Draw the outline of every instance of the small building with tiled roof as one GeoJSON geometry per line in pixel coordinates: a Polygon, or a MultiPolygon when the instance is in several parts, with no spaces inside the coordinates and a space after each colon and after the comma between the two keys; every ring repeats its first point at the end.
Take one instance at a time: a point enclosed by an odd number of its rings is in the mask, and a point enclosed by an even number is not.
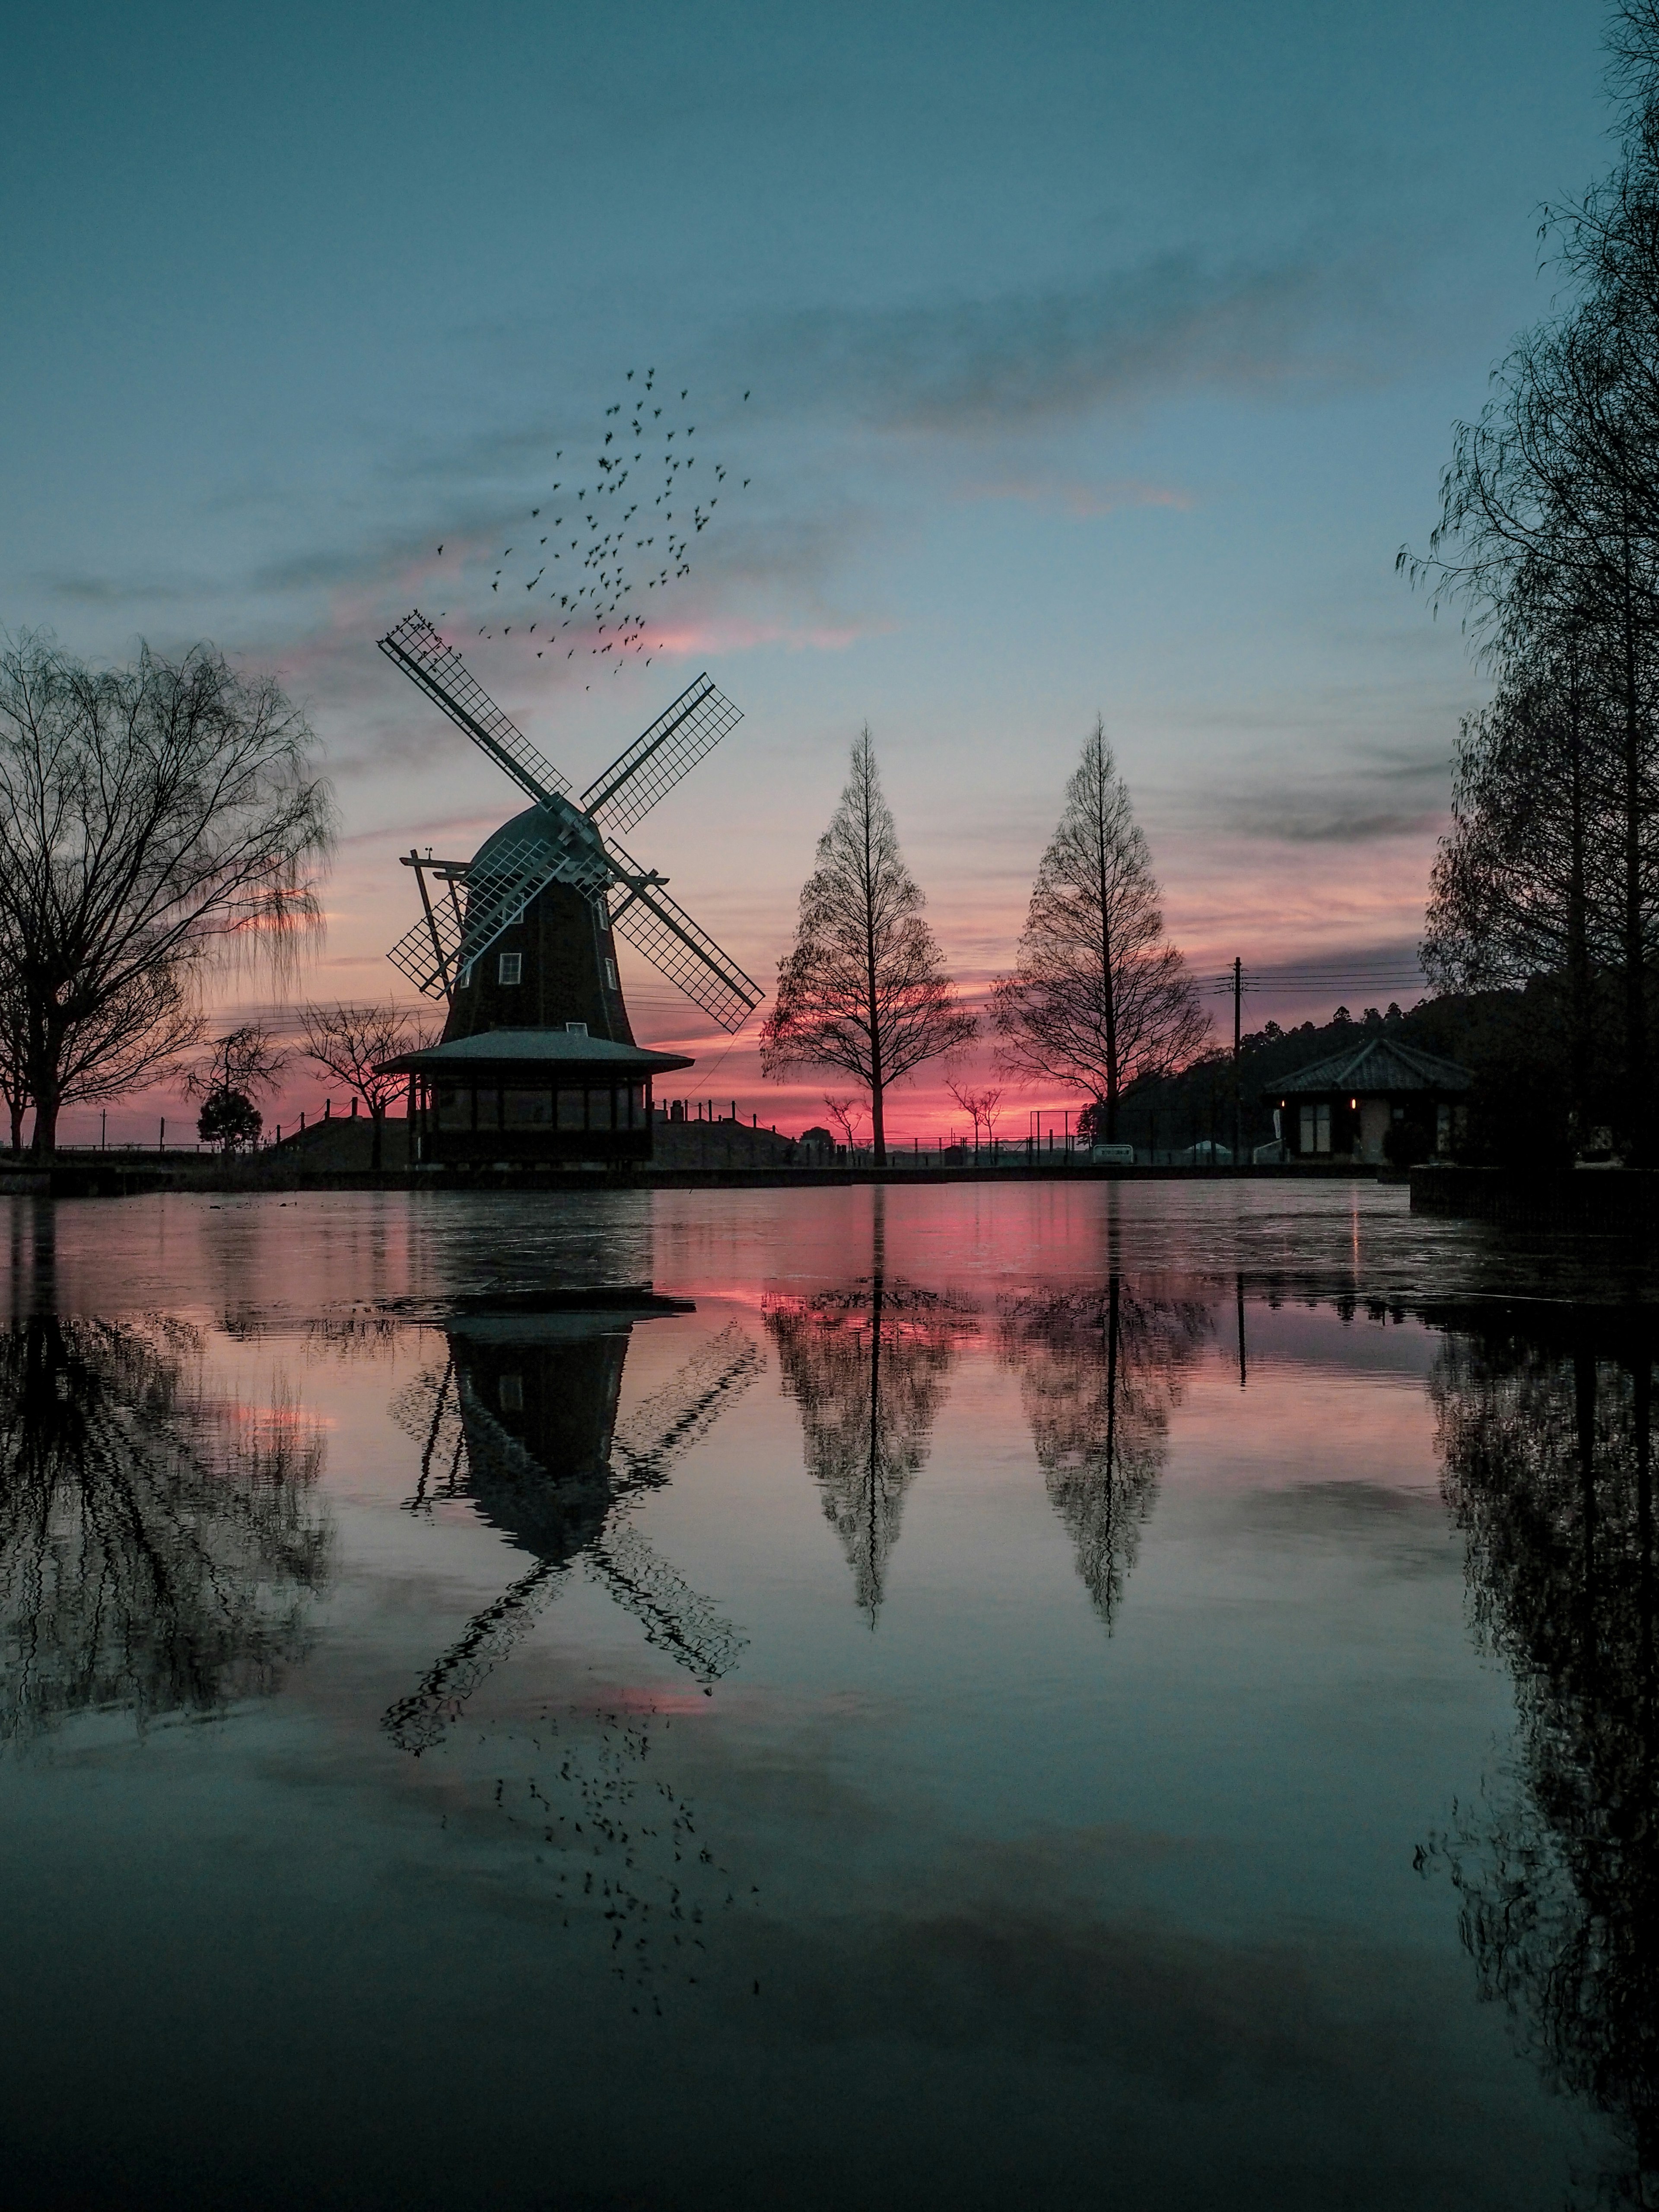
{"type": "Polygon", "coordinates": [[[1277,1131],[1291,1160],[1348,1159],[1358,1163],[1382,1163],[1389,1131],[1396,1123],[1415,1123],[1424,1130],[1438,1155],[1451,1152],[1474,1079],[1470,1070],[1377,1030],[1362,1030],[1354,1043],[1264,1088],[1261,1097],[1274,1111],[1277,1131]]]}
{"type": "Polygon", "coordinates": [[[653,1083],[658,1077],[693,1066],[692,1060],[592,1033],[585,1022],[571,1021],[560,1026],[483,1029],[389,1060],[380,1072],[410,1076],[413,1157],[418,1166],[434,1168],[608,1167],[620,1162],[646,1163],[652,1157],[653,1083]]]}

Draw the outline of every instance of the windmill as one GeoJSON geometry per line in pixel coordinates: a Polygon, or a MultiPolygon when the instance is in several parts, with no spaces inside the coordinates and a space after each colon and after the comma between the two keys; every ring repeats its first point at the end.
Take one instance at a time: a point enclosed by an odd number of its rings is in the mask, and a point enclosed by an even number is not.
{"type": "Polygon", "coordinates": [[[618,842],[734,727],[741,714],[703,673],[576,799],[562,775],[535,750],[416,609],[380,641],[380,648],[532,801],[495,833],[469,862],[405,854],[419,885],[422,915],[387,957],[428,997],[449,1002],[445,1043],[492,1030],[586,1024],[588,1035],[633,1043],[617,974],[613,936],[618,933],[722,1028],[735,1034],[764,994],[667,893],[665,878],[635,861],[618,842]],[[490,977],[486,956],[512,939],[490,977]]]}
{"type": "Polygon", "coordinates": [[[579,1555],[591,1577],[640,1622],[646,1637],[707,1688],[734,1665],[747,1640],[657,1552],[630,1516],[646,1493],[667,1483],[676,1466],[763,1370],[761,1351],[735,1322],[702,1343],[664,1387],[618,1422],[617,1407],[631,1323],[662,1309],[642,1304],[637,1311],[572,1312],[541,1323],[491,1314],[452,1323],[448,1363],[417,1376],[392,1405],[393,1419],[422,1445],[420,1480],[410,1508],[428,1512],[440,1498],[465,1498],[536,1562],[477,1614],[410,1693],[391,1706],[382,1723],[398,1746],[416,1754],[435,1744],[482,1680],[507,1657],[561,1587],[579,1555]]]}

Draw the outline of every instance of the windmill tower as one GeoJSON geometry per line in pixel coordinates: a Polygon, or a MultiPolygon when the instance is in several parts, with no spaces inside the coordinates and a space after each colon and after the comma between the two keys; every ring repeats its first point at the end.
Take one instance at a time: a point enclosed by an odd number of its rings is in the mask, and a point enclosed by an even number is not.
{"type": "Polygon", "coordinates": [[[614,939],[619,934],[726,1030],[736,1033],[763,994],[667,892],[665,878],[637,863],[618,842],[741,718],[703,674],[578,798],[487,694],[417,610],[380,640],[380,647],[532,801],[497,830],[468,861],[405,854],[419,888],[422,915],[387,957],[427,996],[447,1003],[447,1023],[440,1045],[387,1065],[414,1078],[416,1156],[426,1166],[600,1164],[650,1157],[653,1078],[693,1063],[635,1045],[620,985],[614,939]]]}

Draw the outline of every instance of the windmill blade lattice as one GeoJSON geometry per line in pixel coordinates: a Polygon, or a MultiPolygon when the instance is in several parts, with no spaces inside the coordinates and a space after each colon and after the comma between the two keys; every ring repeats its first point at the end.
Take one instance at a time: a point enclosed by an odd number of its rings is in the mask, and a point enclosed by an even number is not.
{"type": "Polygon", "coordinates": [[[668,894],[665,889],[611,842],[623,896],[609,910],[610,925],[696,1005],[730,1033],[736,1033],[765,994],[668,894]]]}
{"type": "Polygon", "coordinates": [[[568,1576],[568,1565],[544,1559],[471,1621],[459,1641],[434,1664],[412,1692],[394,1702],[382,1717],[382,1727],[399,1747],[416,1756],[437,1744],[478,1686],[510,1654],[568,1576]]]}
{"type": "Polygon", "coordinates": [[[742,719],[741,710],[723,696],[705,672],[581,794],[580,805],[607,835],[621,835],[632,828],[742,719]]]}
{"type": "Polygon", "coordinates": [[[428,618],[414,609],[380,641],[380,650],[409,675],[417,686],[535,799],[544,803],[550,793],[568,794],[571,787],[490,698],[465,666],[458,649],[446,647],[428,618]]]}
{"type": "Polygon", "coordinates": [[[722,1678],[735,1665],[750,1640],[742,1631],[715,1611],[711,1602],[690,1587],[638,1530],[624,1520],[617,1522],[589,1556],[588,1571],[641,1625],[647,1642],[668,1653],[704,1686],[722,1678]]]}
{"type": "Polygon", "coordinates": [[[664,1386],[643,1401],[615,1428],[611,1451],[630,1486],[665,1483],[674,1465],[698,1442],[764,1368],[764,1354],[737,1322],[732,1322],[699,1347],[664,1386]]]}
{"type": "Polygon", "coordinates": [[[578,805],[567,795],[569,787],[492,701],[423,615],[415,609],[380,641],[381,649],[538,804],[543,829],[492,853],[487,872],[446,865],[441,872],[465,883],[465,911],[459,921],[438,904],[393,947],[388,957],[428,997],[448,996],[456,969],[477,959],[541,890],[559,881],[578,887],[600,908],[607,923],[722,1028],[735,1034],[765,994],[665,891],[661,878],[633,860],[609,832],[637,821],[720,741],[741,716],[704,674],[618,759],[578,805]]]}

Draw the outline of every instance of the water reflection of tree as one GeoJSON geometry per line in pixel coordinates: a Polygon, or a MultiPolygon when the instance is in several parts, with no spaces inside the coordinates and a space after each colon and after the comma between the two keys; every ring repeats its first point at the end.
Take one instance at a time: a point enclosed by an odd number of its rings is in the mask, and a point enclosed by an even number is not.
{"type": "Polygon", "coordinates": [[[1651,1412],[1652,1338],[1627,1317],[1565,1326],[1552,1340],[1506,1330],[1450,1340],[1432,1378],[1447,1496],[1466,1540],[1471,1603],[1480,1632],[1513,1671],[1521,1715],[1520,1759],[1512,1789],[1441,1843],[1462,1898],[1461,1928],[1486,1996],[1504,2003],[1549,2081],[1584,2097],[1612,2119],[1628,2147],[1623,2170],[1601,2177],[1607,2199],[1650,2206],[1659,2200],[1659,1795],[1656,1786],[1656,1696],[1651,1412]]]}
{"type": "Polygon", "coordinates": [[[319,1436],[285,1395],[260,1409],[221,1401],[205,1390],[198,1334],[178,1322],[127,1323],[45,1313],[0,1331],[0,1737],[27,1738],[77,1712],[119,1708],[143,1719],[178,1710],[205,1711],[277,1686],[283,1666],[303,1648],[305,1601],[325,1580],[328,1538],[312,1498],[322,1455],[319,1436]]]}
{"type": "Polygon", "coordinates": [[[905,1492],[927,1457],[933,1430],[960,1346],[978,1328],[977,1316],[966,1302],[887,1277],[879,1266],[872,1274],[846,1287],[806,1296],[769,1298],[765,1322],[777,1345],[784,1389],[801,1407],[806,1463],[853,1572],[857,1602],[874,1627],[884,1593],[888,1561],[897,1540],[905,1492]]]}
{"type": "Polygon", "coordinates": [[[1103,1288],[1044,1292],[1013,1299],[1004,1306],[1000,1331],[1002,1356],[1020,1375],[1022,1401],[1052,1504],[1074,1543],[1077,1570],[1109,1629],[1135,1561],[1166,1451],[1169,1421],[1211,1328],[1211,1309],[1205,1300],[1161,1297],[1115,1273],[1103,1288]]]}

